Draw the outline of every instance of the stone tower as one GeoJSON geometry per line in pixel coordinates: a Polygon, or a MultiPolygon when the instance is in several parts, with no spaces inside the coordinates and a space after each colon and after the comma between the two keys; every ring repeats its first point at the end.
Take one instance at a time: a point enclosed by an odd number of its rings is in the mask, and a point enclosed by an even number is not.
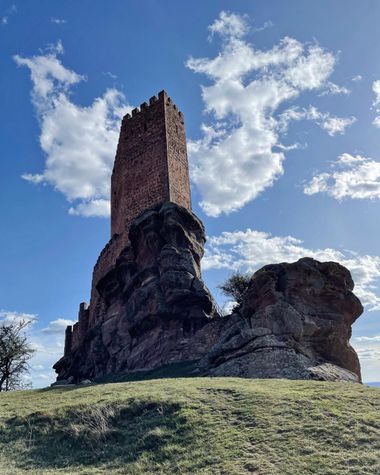
{"type": "Polygon", "coordinates": [[[133,219],[146,209],[164,202],[171,201],[191,211],[191,202],[185,130],[183,116],[164,90],[157,95],[151,98],[149,104],[145,103],[132,111],[132,115],[128,114],[123,119],[112,176],[111,187],[111,236],[120,235],[127,231],[133,219]]]}

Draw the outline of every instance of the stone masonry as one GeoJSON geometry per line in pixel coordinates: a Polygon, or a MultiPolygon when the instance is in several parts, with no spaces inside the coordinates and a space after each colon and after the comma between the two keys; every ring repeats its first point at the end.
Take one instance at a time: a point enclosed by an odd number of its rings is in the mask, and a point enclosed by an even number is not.
{"type": "Polygon", "coordinates": [[[163,90],[157,97],[152,97],[149,104],[143,103],[139,109],[134,109],[131,117],[128,113],[123,119],[111,183],[111,236],[124,233],[129,228],[132,221],[144,210],[166,201],[171,201],[191,211],[191,204],[185,129],[183,115],[163,90]]]}
{"type": "Polygon", "coordinates": [[[65,356],[80,346],[86,333],[105,318],[105,304],[97,289],[99,283],[114,267],[119,256],[126,247],[130,245],[129,234],[131,223],[145,210],[166,202],[172,202],[191,211],[191,201],[184,117],[165,91],[161,91],[158,95],[150,98],[149,103],[144,102],[130,114],[125,115],[122,122],[111,181],[111,239],[102,250],[93,270],[90,305],[81,302],[77,323],[66,330],[65,356]]]}

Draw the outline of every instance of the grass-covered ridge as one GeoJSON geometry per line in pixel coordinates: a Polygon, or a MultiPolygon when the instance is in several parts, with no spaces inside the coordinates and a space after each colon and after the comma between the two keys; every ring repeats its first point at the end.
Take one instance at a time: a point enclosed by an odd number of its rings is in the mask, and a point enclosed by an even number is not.
{"type": "Polygon", "coordinates": [[[0,394],[0,471],[1,475],[22,473],[35,474],[55,473],[86,474],[239,474],[243,473],[270,474],[324,474],[380,474],[380,390],[354,384],[275,380],[246,380],[234,378],[185,378],[116,383],[5,393],[0,394]]]}

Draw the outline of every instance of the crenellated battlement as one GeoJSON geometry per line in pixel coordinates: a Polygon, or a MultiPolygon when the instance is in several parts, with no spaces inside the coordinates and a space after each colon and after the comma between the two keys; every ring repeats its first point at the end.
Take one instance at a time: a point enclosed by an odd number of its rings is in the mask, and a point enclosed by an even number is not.
{"type": "Polygon", "coordinates": [[[135,107],[131,112],[126,114],[123,118],[123,124],[128,121],[130,121],[134,118],[145,112],[148,112],[152,107],[156,107],[160,103],[165,102],[167,107],[170,106],[178,113],[179,118],[183,121],[183,115],[181,111],[177,107],[172,100],[167,94],[166,91],[162,90],[158,94],[157,96],[152,96],[149,100],[149,105],[147,102],[143,102],[139,107],[135,107]]]}

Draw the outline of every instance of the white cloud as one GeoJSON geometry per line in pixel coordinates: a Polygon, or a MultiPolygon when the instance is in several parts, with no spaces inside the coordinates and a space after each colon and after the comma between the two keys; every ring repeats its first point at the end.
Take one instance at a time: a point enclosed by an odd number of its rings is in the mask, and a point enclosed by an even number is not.
{"type": "Polygon", "coordinates": [[[375,106],[379,104],[380,102],[380,80],[375,80],[372,85],[372,89],[374,93],[375,97],[375,99],[373,105],[375,106]]]}
{"type": "Polygon", "coordinates": [[[326,117],[321,123],[321,127],[327,131],[330,136],[334,136],[339,134],[341,135],[345,133],[345,129],[356,121],[355,117],[344,118],[334,117],[326,117]]]}
{"type": "Polygon", "coordinates": [[[325,193],[334,198],[340,200],[347,198],[356,199],[380,199],[380,163],[369,158],[363,157],[359,155],[353,156],[344,152],[330,168],[328,172],[317,174],[304,188],[304,194],[311,195],[321,193],[325,193]]]}
{"type": "Polygon", "coordinates": [[[355,291],[369,311],[380,310],[380,293],[378,287],[380,276],[380,256],[361,255],[348,251],[341,251],[329,248],[323,249],[312,249],[306,248],[301,240],[291,236],[272,236],[271,234],[255,230],[248,229],[244,231],[224,232],[220,235],[208,237],[205,257],[202,262],[202,270],[217,269],[227,269],[253,272],[269,263],[292,262],[306,256],[314,258],[320,261],[331,261],[338,262],[345,266],[351,271],[355,284],[355,291]]]}
{"type": "Polygon", "coordinates": [[[209,27],[209,31],[211,32],[211,36],[217,33],[221,35],[226,37],[233,36],[237,38],[244,36],[249,30],[248,18],[245,14],[244,16],[228,12],[222,11],[219,16],[209,27]]]}
{"type": "Polygon", "coordinates": [[[35,314],[31,314],[20,312],[4,310],[0,310],[0,325],[1,323],[5,323],[7,324],[16,321],[21,321],[32,322],[36,321],[38,316],[35,314]]]}
{"type": "Polygon", "coordinates": [[[265,21],[263,25],[260,27],[258,27],[252,28],[252,32],[255,33],[263,31],[274,26],[273,22],[269,20],[270,21],[265,21]]]}
{"type": "Polygon", "coordinates": [[[281,131],[283,132],[287,131],[288,126],[291,121],[307,120],[314,121],[318,126],[327,131],[330,136],[334,136],[340,134],[344,134],[347,127],[351,125],[356,121],[356,117],[343,118],[341,117],[331,116],[329,112],[322,112],[312,105],[307,108],[300,109],[297,107],[292,107],[286,110],[279,115],[279,126],[281,131]]]}
{"type": "Polygon", "coordinates": [[[54,334],[58,333],[61,334],[65,331],[66,327],[70,325],[74,325],[75,321],[60,318],[58,319],[50,322],[47,327],[42,329],[41,331],[46,334],[54,334]]]}
{"type": "Polygon", "coordinates": [[[373,123],[373,124],[376,128],[380,128],[380,116],[376,116],[372,123],[373,123]]]}
{"type": "Polygon", "coordinates": [[[352,83],[353,82],[357,82],[362,80],[363,79],[361,75],[357,75],[351,78],[352,83]]]}
{"type": "Polygon", "coordinates": [[[101,73],[105,76],[107,76],[112,79],[115,80],[119,77],[111,72],[107,71],[108,72],[103,72],[101,73]]]}
{"type": "MultiPolygon", "coordinates": [[[[329,84],[328,79],[334,69],[335,56],[316,45],[305,45],[287,36],[269,50],[259,50],[243,39],[249,28],[247,17],[221,11],[220,17],[210,27],[211,35],[220,34],[223,40],[220,52],[213,58],[190,58],[186,64],[194,72],[204,74],[210,79],[211,85],[201,87],[206,112],[212,114],[209,123],[202,126],[200,140],[189,140],[189,148],[191,175],[202,196],[200,206],[210,217],[238,210],[275,182],[283,173],[284,149],[279,149],[282,123],[276,114],[280,105],[295,99],[304,91],[325,89],[329,84]]],[[[315,120],[331,135],[344,132],[345,128],[353,122],[354,118],[337,118],[325,113],[315,120]]]]}
{"type": "Polygon", "coordinates": [[[375,335],[370,337],[366,336],[356,337],[356,341],[367,341],[376,342],[380,342],[380,335],[375,335]]]}
{"type": "Polygon", "coordinates": [[[321,92],[320,96],[331,95],[349,95],[352,91],[343,86],[340,86],[334,83],[330,82],[329,81],[326,85],[326,89],[325,90],[321,92]]]}
{"type": "Polygon", "coordinates": [[[69,210],[69,214],[87,217],[108,217],[110,214],[110,201],[106,199],[93,199],[89,201],[81,203],[75,207],[71,207],[69,210]]]}
{"type": "Polygon", "coordinates": [[[6,15],[2,16],[0,16],[0,24],[3,26],[7,25],[9,22],[9,17],[17,13],[17,8],[15,4],[12,4],[6,11],[6,15]]]}
{"type": "Polygon", "coordinates": [[[33,85],[32,96],[41,127],[40,144],[46,156],[45,168],[41,174],[24,173],[21,177],[34,184],[49,184],[64,195],[72,205],[69,210],[70,214],[89,216],[109,216],[110,179],[119,133],[120,121],[123,115],[131,109],[126,103],[123,95],[115,89],[108,89],[103,96],[96,98],[90,106],[76,105],[71,98],[71,88],[85,78],[64,66],[58,57],[63,51],[62,43],[58,43],[50,47],[46,53],[28,58],[17,55],[13,58],[19,66],[25,66],[29,68],[33,85]]]}
{"type": "Polygon", "coordinates": [[[380,335],[374,335],[372,336],[362,336],[353,338],[352,344],[358,355],[361,363],[363,380],[368,382],[375,381],[380,381],[380,335]]]}
{"type": "Polygon", "coordinates": [[[61,19],[53,17],[51,17],[51,22],[55,24],[65,24],[68,22],[64,19],[61,19]]]}
{"type": "MultiPolygon", "coordinates": [[[[379,103],[380,105],[380,80],[375,80],[372,85],[372,90],[375,96],[374,100],[373,105],[376,110],[376,112],[380,112],[379,103]]],[[[380,128],[380,116],[376,116],[374,120],[373,121],[373,125],[378,128],[380,128]]]]}

